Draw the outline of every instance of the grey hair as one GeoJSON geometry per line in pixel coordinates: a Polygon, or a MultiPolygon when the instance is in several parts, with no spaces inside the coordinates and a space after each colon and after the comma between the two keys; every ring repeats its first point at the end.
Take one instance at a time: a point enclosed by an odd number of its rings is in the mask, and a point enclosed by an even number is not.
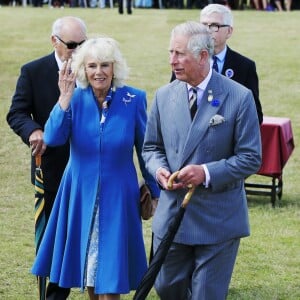
{"type": "Polygon", "coordinates": [[[206,16],[208,16],[214,13],[217,13],[222,15],[223,19],[223,24],[226,25],[233,27],[233,16],[231,11],[227,6],[219,4],[209,4],[202,9],[200,13],[200,20],[201,22],[201,17],[206,16]]]}
{"type": "Polygon", "coordinates": [[[82,87],[85,88],[89,85],[85,70],[85,61],[87,57],[91,57],[101,62],[113,62],[113,73],[114,75],[112,83],[114,87],[120,87],[124,86],[126,80],[128,75],[129,71],[126,61],[123,57],[119,49],[118,44],[114,39],[107,37],[90,38],[81,45],[73,54],[72,70],[77,74],[77,79],[82,87]]]}
{"type": "Polygon", "coordinates": [[[67,22],[72,21],[78,22],[82,28],[82,31],[86,37],[87,28],[85,22],[81,19],[77,17],[69,16],[64,16],[66,17],[62,17],[54,21],[53,25],[52,26],[52,34],[53,36],[57,35],[60,36],[62,28],[64,27],[67,22]]]}
{"type": "Polygon", "coordinates": [[[208,51],[210,58],[213,54],[214,50],[214,43],[211,35],[207,27],[207,26],[194,21],[187,21],[189,22],[182,23],[173,28],[171,35],[171,39],[177,35],[181,35],[186,36],[189,38],[187,46],[187,49],[196,57],[199,55],[200,51],[204,49],[208,51]]]}

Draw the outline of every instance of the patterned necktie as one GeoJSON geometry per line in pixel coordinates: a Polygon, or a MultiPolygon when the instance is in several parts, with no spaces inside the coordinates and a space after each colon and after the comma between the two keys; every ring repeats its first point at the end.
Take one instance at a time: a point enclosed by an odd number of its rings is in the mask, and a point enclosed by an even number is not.
{"type": "Polygon", "coordinates": [[[190,91],[192,92],[191,96],[189,100],[189,105],[192,121],[196,113],[197,109],[197,89],[195,88],[191,88],[190,91]]]}
{"type": "Polygon", "coordinates": [[[213,56],[213,69],[217,72],[219,72],[217,61],[218,60],[217,56],[213,56]]]}

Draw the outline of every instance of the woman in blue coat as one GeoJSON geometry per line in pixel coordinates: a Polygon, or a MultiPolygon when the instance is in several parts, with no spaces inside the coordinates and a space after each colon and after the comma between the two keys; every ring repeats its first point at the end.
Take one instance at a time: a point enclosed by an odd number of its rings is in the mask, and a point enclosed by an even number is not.
{"type": "Polygon", "coordinates": [[[147,116],[146,111],[146,92],[124,85],[124,81],[127,76],[128,69],[115,40],[103,37],[86,41],[75,53],[72,61],[65,62],[59,75],[60,98],[52,111],[45,127],[44,140],[48,146],[57,146],[70,141],[70,157],[63,176],[51,215],[32,269],[32,273],[39,276],[49,276],[50,281],[67,288],[75,287],[88,288],[90,299],[120,299],[120,294],[125,294],[136,289],[147,267],[139,205],[139,191],[138,178],[134,163],[134,148],[136,152],[141,172],[150,189],[153,198],[158,198],[159,192],[155,180],[147,173],[141,155],[147,116]],[[75,88],[76,77],[81,88],[75,88]]]}

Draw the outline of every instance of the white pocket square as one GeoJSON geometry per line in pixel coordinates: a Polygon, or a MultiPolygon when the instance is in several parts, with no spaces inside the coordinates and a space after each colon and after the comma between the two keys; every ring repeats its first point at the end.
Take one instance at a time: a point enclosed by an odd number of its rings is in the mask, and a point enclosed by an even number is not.
{"type": "Polygon", "coordinates": [[[221,123],[225,122],[225,118],[222,116],[217,114],[215,115],[210,119],[209,124],[211,126],[215,126],[219,124],[223,124],[221,123]]]}

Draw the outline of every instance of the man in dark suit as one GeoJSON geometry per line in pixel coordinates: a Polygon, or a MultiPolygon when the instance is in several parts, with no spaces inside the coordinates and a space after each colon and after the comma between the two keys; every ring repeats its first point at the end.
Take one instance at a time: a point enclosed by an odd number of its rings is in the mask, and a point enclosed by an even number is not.
{"type": "Polygon", "coordinates": [[[154,253],[166,233],[171,221],[177,213],[189,186],[194,186],[195,190],[167,256],[156,279],[155,286],[161,300],[207,299],[225,299],[227,294],[241,238],[250,235],[248,216],[247,201],[244,186],[244,178],[258,171],[261,163],[261,146],[259,125],[253,95],[250,90],[242,85],[219,74],[212,69],[210,61],[213,54],[213,42],[208,28],[197,22],[187,22],[177,26],[172,30],[169,49],[170,56],[169,61],[176,77],[174,81],[158,89],[155,94],[147,124],[143,150],[143,155],[148,171],[155,177],[162,188],[152,224],[154,235],[154,253]],[[172,189],[167,186],[169,178],[176,170],[180,170],[172,189]]]}
{"type": "MultiPolygon", "coordinates": [[[[254,61],[234,51],[227,46],[226,42],[231,37],[233,30],[233,17],[231,11],[227,6],[219,4],[209,4],[200,11],[200,23],[201,23],[209,27],[214,41],[214,54],[217,58],[218,72],[227,77],[243,85],[252,91],[254,97],[259,123],[261,124],[263,120],[263,115],[261,103],[259,99],[259,82],[256,70],[256,65],[254,61]]],[[[174,73],[171,80],[175,79],[174,73]]],[[[213,66],[213,61],[211,63],[213,66]]]]}
{"type": "MultiPolygon", "coordinates": [[[[31,147],[32,151],[31,174],[31,180],[34,185],[35,160],[35,155],[42,155],[42,163],[41,167],[43,171],[44,181],[44,192],[46,221],[48,220],[56,194],[59,184],[69,156],[69,144],[58,147],[46,147],[43,141],[43,134],[44,126],[53,107],[56,103],[59,97],[58,78],[58,72],[64,61],[68,60],[76,48],[86,40],[86,25],[81,19],[73,17],[62,17],[54,22],[52,28],[51,42],[54,48],[54,52],[48,55],[28,63],[22,66],[12,101],[11,106],[7,115],[7,122],[17,135],[19,135],[24,143],[31,147]]],[[[70,292],[70,289],[62,289],[55,285],[50,283],[47,289],[47,299],[66,299],[70,292]]]]}
{"type": "Polygon", "coordinates": [[[256,106],[259,122],[262,123],[263,119],[262,107],[259,98],[259,85],[258,76],[256,70],[256,66],[254,61],[230,49],[225,42],[231,37],[233,30],[233,18],[231,10],[226,6],[219,4],[210,4],[200,11],[200,22],[209,27],[214,41],[214,54],[217,58],[218,72],[240,83],[252,91],[256,106]]]}

